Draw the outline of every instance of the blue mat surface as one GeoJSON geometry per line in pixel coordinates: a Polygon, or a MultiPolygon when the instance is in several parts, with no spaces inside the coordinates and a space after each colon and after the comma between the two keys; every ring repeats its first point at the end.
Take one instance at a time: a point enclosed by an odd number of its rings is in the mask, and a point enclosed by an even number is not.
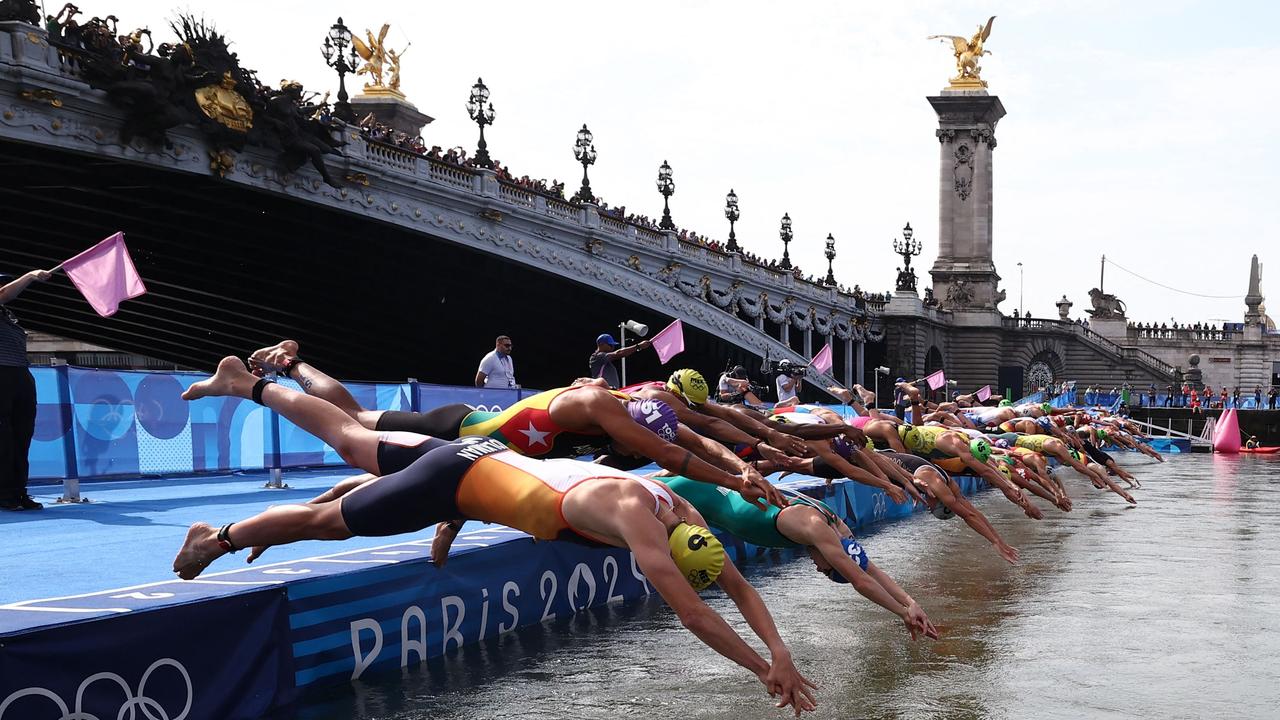
{"type": "MultiPolygon", "coordinates": [[[[61,486],[32,485],[33,497],[46,504],[44,511],[0,513],[0,539],[6,550],[0,557],[0,632],[6,626],[3,606],[21,601],[69,596],[172,580],[171,563],[191,523],[203,520],[216,526],[253,515],[270,505],[304,502],[333,486],[338,480],[356,473],[349,469],[327,469],[315,471],[293,471],[285,475],[289,490],[264,490],[267,474],[260,473],[84,483],[80,491],[91,503],[58,505],[61,486]]],[[[342,542],[309,541],[273,548],[252,567],[430,538],[430,529],[422,533],[394,538],[355,538],[342,542]]],[[[240,568],[244,554],[221,560],[214,568],[215,574],[240,568]]],[[[480,523],[469,523],[466,531],[485,527],[480,523]]]]}

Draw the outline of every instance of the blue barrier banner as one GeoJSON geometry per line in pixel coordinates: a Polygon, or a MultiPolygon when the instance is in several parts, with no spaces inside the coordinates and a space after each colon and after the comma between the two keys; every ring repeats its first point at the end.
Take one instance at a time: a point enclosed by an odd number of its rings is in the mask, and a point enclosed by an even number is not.
{"type": "MultiPolygon", "coordinates": [[[[584,608],[636,598],[652,591],[626,551],[619,549],[594,549],[563,542],[534,542],[521,533],[505,529],[494,537],[503,541],[483,549],[454,555],[445,569],[437,570],[424,560],[413,561],[352,575],[338,575],[287,585],[298,688],[321,681],[355,679],[368,672],[416,664],[458,647],[520,627],[566,616],[584,608]]],[[[359,559],[361,554],[347,554],[344,559],[359,559]]],[[[383,549],[383,556],[401,551],[383,549]]]]}
{"type": "Polygon", "coordinates": [[[417,385],[419,396],[419,407],[425,410],[451,404],[461,403],[470,405],[480,410],[493,411],[500,411],[516,403],[522,398],[540,392],[536,390],[472,388],[455,386],[448,386],[420,383],[417,385]]]}
{"type": "Polygon", "coordinates": [[[184,718],[188,720],[227,720],[259,718],[290,703],[294,695],[292,660],[288,647],[286,605],[282,591],[273,589],[117,616],[109,622],[64,625],[4,638],[0,646],[0,720],[56,720],[64,718],[184,718]]]}
{"type": "Polygon", "coordinates": [[[68,473],[66,445],[70,432],[71,416],[69,412],[64,412],[64,406],[60,398],[58,371],[53,368],[30,368],[35,380],[37,399],[37,412],[34,435],[29,455],[31,477],[66,477],[68,473]]]}

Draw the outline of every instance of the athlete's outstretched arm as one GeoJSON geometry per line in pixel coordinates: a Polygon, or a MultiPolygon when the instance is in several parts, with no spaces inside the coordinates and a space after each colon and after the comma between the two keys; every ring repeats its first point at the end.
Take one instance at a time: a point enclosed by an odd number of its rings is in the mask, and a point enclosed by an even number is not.
{"type": "Polygon", "coordinates": [[[949,483],[936,471],[931,468],[920,468],[919,476],[936,500],[942,503],[964,521],[972,529],[993,544],[1000,555],[1012,564],[1016,564],[1020,556],[1017,549],[1007,544],[984,515],[963,496],[958,487],[949,483]]]}
{"type": "MultiPolygon", "coordinates": [[[[813,710],[817,705],[811,691],[816,685],[800,674],[793,664],[791,653],[780,636],[773,618],[754,587],[749,584],[730,560],[726,557],[724,567],[716,582],[735,604],[755,633],[770,651],[771,657],[770,669],[766,683],[772,695],[776,693],[782,697],[779,707],[793,706],[798,717],[802,709],[813,710]]],[[[676,504],[681,514],[699,525],[708,526],[704,517],[691,505],[681,498],[676,504]]]]}
{"type": "MultiPolygon", "coordinates": [[[[684,626],[710,648],[755,674],[771,695],[776,691],[771,676],[771,666],[734,631],[719,614],[706,605],[681,574],[674,564],[668,544],[666,526],[650,513],[636,513],[634,518],[620,524],[619,532],[634,556],[638,567],[647,579],[675,612],[684,626]]],[[[782,697],[782,707],[790,703],[800,709],[813,709],[814,703],[797,690],[790,695],[782,697]]],[[[725,571],[732,566],[726,559],[725,571]]]]}

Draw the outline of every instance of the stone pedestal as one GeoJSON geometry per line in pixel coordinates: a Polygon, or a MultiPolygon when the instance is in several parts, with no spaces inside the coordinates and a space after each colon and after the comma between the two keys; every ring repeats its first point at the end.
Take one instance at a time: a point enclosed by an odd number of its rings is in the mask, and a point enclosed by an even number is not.
{"type": "Polygon", "coordinates": [[[931,269],[935,294],[943,308],[956,310],[974,309],[994,310],[1005,294],[998,289],[999,279],[992,258],[992,152],[996,146],[995,125],[1006,114],[999,98],[980,91],[943,90],[942,95],[928,98],[939,118],[939,129],[935,132],[940,144],[940,186],[938,257],[931,269]]]}
{"type": "Polygon", "coordinates": [[[363,93],[352,98],[350,102],[357,124],[372,112],[377,122],[413,137],[420,135],[423,127],[433,121],[433,118],[421,112],[400,93],[388,91],[380,93],[363,93]]]}

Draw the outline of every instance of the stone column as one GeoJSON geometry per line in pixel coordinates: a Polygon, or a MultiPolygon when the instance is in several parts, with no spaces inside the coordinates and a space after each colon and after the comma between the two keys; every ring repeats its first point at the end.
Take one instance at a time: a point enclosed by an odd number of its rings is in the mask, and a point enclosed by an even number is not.
{"type": "Polygon", "coordinates": [[[939,129],[935,132],[940,144],[940,190],[938,256],[931,270],[935,296],[946,309],[994,310],[1002,298],[997,287],[1000,279],[992,260],[992,152],[996,146],[995,125],[1006,113],[998,97],[990,96],[983,90],[948,90],[939,96],[927,98],[939,117],[939,129]]]}
{"type": "Polygon", "coordinates": [[[856,347],[856,380],[852,378],[847,380],[847,385],[851,385],[855,382],[861,384],[865,378],[865,341],[858,341],[856,347]]]}

